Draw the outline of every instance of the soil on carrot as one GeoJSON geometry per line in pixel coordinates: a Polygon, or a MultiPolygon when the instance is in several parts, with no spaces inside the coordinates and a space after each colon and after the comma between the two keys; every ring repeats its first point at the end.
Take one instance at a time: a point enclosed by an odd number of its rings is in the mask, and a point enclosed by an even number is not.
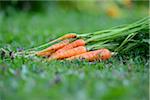
{"type": "MultiPolygon", "coordinates": [[[[37,58],[31,59],[33,58],[19,58],[11,59],[9,58],[5,59],[6,52],[3,50],[0,60],[0,100],[17,100],[21,99],[30,100],[39,100],[43,99],[50,100],[56,100],[60,99],[71,100],[94,100],[92,99],[101,100],[147,100],[149,95],[148,91],[149,83],[148,72],[148,68],[149,63],[146,58],[144,58],[139,55],[130,55],[130,53],[126,56],[115,56],[110,59],[106,61],[89,62],[76,60],[74,61],[58,61],[44,62],[37,58]]],[[[145,16],[139,12],[130,11],[132,12],[124,12],[127,16],[119,18],[113,19],[103,15],[92,15],[84,13],[82,14],[75,11],[64,11],[58,9],[47,14],[43,13],[39,13],[13,12],[8,14],[7,16],[4,12],[0,12],[0,48],[6,48],[11,51],[15,51],[20,50],[31,48],[37,46],[61,36],[64,34],[77,32],[78,33],[84,33],[91,32],[116,26],[131,23],[145,16]],[[133,12],[131,17],[128,15],[133,12]]],[[[13,52],[11,55],[13,56],[13,52]]]]}

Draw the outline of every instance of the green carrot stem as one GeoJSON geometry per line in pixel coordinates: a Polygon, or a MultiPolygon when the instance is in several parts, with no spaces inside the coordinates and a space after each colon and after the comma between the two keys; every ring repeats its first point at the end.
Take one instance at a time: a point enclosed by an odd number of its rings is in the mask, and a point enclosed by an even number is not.
{"type": "Polygon", "coordinates": [[[125,38],[125,40],[120,44],[119,48],[118,46],[114,51],[117,52],[119,52],[120,49],[124,47],[123,46],[127,43],[129,42],[127,41],[129,41],[138,33],[133,33],[129,35],[125,38]]]}
{"type": "Polygon", "coordinates": [[[128,35],[132,33],[136,32],[147,27],[149,25],[141,25],[140,27],[136,28],[135,28],[128,30],[123,29],[117,30],[116,31],[104,34],[93,36],[93,37],[86,40],[87,44],[89,42],[96,41],[100,41],[108,39],[114,39],[120,36],[123,36],[128,35]]]}

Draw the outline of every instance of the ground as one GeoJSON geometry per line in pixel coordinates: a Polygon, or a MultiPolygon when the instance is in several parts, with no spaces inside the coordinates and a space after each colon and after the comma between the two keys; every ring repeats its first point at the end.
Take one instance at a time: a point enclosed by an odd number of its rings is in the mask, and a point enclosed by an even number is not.
{"type": "MultiPolygon", "coordinates": [[[[62,99],[69,100],[94,100],[92,99],[101,100],[148,100],[148,91],[149,85],[148,70],[149,72],[148,64],[145,59],[138,55],[135,57],[126,57],[129,59],[125,59],[121,56],[113,57],[107,61],[97,62],[91,63],[83,61],[78,61],[70,62],[66,61],[62,62],[58,61],[54,61],[45,63],[45,62],[32,61],[31,59],[17,58],[13,60],[4,60],[0,59],[0,100],[15,100],[19,99],[32,100],[39,100],[43,99],[50,100],[62,99]]],[[[33,13],[11,11],[11,12],[5,15],[4,12],[0,12],[0,47],[9,47],[13,50],[16,50],[18,48],[22,48],[27,49],[39,45],[63,35],[63,34],[71,32],[81,33],[92,32],[113,27],[119,25],[131,23],[143,17],[145,15],[141,13],[143,12],[127,11],[119,18],[110,18],[109,16],[101,15],[94,15],[87,13],[79,13],[75,11],[67,11],[58,9],[50,9],[49,13],[33,13]]]]}

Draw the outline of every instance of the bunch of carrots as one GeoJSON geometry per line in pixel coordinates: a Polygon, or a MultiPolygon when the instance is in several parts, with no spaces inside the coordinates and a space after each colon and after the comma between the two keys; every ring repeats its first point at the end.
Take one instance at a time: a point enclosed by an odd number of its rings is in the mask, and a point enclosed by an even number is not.
{"type": "Polygon", "coordinates": [[[32,55],[37,56],[44,57],[48,60],[46,61],[57,60],[65,60],[63,59],[69,60],[80,59],[84,59],[88,61],[106,60],[110,58],[114,54],[121,52],[122,48],[125,48],[125,44],[132,39],[135,35],[140,34],[140,31],[147,30],[148,30],[149,26],[148,27],[149,16],[148,18],[144,18],[134,23],[127,25],[115,27],[107,30],[105,30],[89,33],[80,34],[72,33],[67,34],[59,38],[49,42],[41,46],[26,50],[23,52],[17,52],[16,55],[24,54],[28,55],[32,55]]]}

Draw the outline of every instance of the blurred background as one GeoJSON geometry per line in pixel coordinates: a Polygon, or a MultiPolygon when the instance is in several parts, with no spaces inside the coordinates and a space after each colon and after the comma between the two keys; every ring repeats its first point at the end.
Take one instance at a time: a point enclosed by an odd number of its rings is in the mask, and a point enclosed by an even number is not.
{"type": "Polygon", "coordinates": [[[71,10],[75,10],[81,13],[82,12],[88,13],[96,15],[100,14],[104,14],[111,17],[120,17],[124,15],[123,12],[125,10],[132,10],[136,9],[137,10],[142,9],[143,11],[143,12],[147,13],[149,12],[145,12],[143,9],[149,8],[148,7],[149,5],[148,0],[59,0],[41,1],[43,0],[36,1],[25,0],[27,1],[14,0],[2,1],[4,0],[0,1],[0,10],[4,10],[7,14],[8,13],[13,10],[23,11],[28,12],[49,12],[49,9],[54,7],[58,7],[64,10],[70,11],[71,10]]]}
{"type": "Polygon", "coordinates": [[[5,44],[14,44],[15,48],[21,43],[26,47],[30,47],[35,46],[35,42],[38,46],[41,43],[48,41],[69,32],[73,32],[82,33],[97,31],[103,29],[105,29],[119,25],[131,23],[137,20],[146,16],[148,16],[149,12],[149,7],[148,9],[149,4],[148,0],[68,0],[44,1],[40,0],[36,1],[32,1],[28,0],[25,1],[15,0],[2,1],[4,0],[0,1],[0,32],[3,36],[0,37],[1,46],[5,44]],[[20,38],[23,34],[24,38],[20,39],[20,38]],[[35,38],[35,41],[32,41],[33,38],[35,38]],[[18,42],[15,41],[16,38],[18,42]],[[27,42],[26,44],[24,43],[27,42]]]}

